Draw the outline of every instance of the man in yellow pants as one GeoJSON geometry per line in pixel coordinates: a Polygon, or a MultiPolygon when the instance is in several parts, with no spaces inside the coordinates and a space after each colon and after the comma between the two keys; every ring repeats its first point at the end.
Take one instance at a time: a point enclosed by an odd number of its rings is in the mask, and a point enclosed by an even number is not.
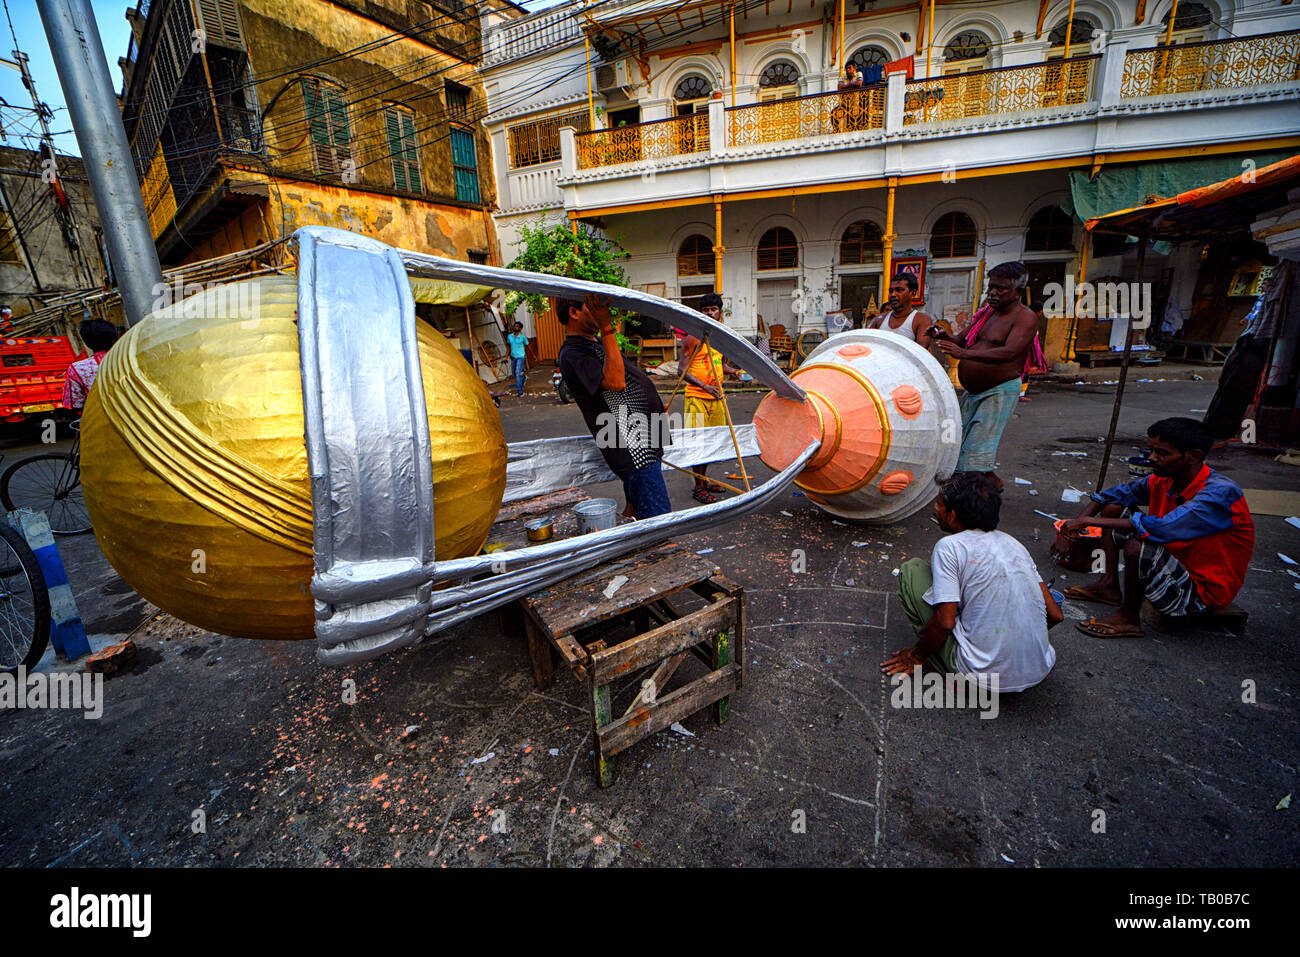
{"type": "MultiPolygon", "coordinates": [[[[681,362],[684,367],[686,428],[697,428],[728,425],[722,389],[724,371],[733,373],[737,371],[725,363],[721,353],[692,336],[685,336],[682,345],[681,362]]],[[[717,501],[717,495],[726,492],[724,488],[707,480],[706,474],[707,464],[690,467],[696,474],[692,497],[703,505],[717,501]]],[[[700,311],[714,321],[721,322],[722,300],[715,292],[702,297],[700,311]]]]}

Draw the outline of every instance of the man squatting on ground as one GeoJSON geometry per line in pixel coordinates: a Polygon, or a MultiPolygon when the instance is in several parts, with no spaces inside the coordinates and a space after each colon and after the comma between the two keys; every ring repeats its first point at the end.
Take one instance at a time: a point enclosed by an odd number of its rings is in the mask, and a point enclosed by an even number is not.
{"type": "Polygon", "coordinates": [[[932,338],[928,332],[934,322],[928,314],[915,308],[912,302],[920,284],[914,274],[900,272],[890,279],[888,309],[881,312],[869,322],[868,328],[886,330],[912,340],[923,348],[929,348],[932,338]]]}
{"type": "Polygon", "coordinates": [[[1141,636],[1140,611],[1144,597],[1163,615],[1178,616],[1225,608],[1241,588],[1254,549],[1254,525],[1242,489],[1234,482],[1203,463],[1214,441],[1206,428],[1195,419],[1177,417],[1158,420],[1147,429],[1153,474],[1094,494],[1079,516],[1065,523],[1060,531],[1068,537],[1088,526],[1100,527],[1105,571],[1093,585],[1068,588],[1066,597],[1119,606],[1113,614],[1076,623],[1079,630],[1096,637],[1141,636]],[[1118,552],[1122,544],[1125,564],[1123,589],[1119,585],[1118,552]],[[1145,515],[1138,506],[1149,507],[1145,515]]]}
{"type": "Polygon", "coordinates": [[[916,645],[902,649],[880,663],[886,675],[910,673],[925,662],[940,672],[961,674],[977,680],[984,676],[998,693],[1023,691],[1043,681],[1055,663],[1055,652],[1048,639],[1048,630],[1065,618],[1057,601],[1043,582],[1029,553],[1015,538],[998,530],[1002,492],[987,475],[976,472],[958,472],[944,483],[935,504],[935,517],[947,535],[936,543],[929,563],[915,557],[901,565],[898,580],[898,598],[918,638],[916,645]]]}
{"type": "MultiPolygon", "coordinates": [[[[726,363],[720,352],[693,336],[686,335],[682,338],[681,362],[686,371],[684,375],[685,426],[690,429],[728,425],[723,396],[723,372],[734,373],[738,371],[726,363]]],[[[707,480],[707,463],[688,467],[696,473],[692,496],[696,501],[707,504],[717,501],[716,496],[727,491],[722,487],[707,480]]],[[[716,322],[721,322],[722,300],[717,293],[707,293],[701,299],[700,312],[716,322]]]]}
{"type": "Polygon", "coordinates": [[[638,365],[625,359],[619,348],[608,308],[608,301],[589,294],[584,301],[556,298],[556,313],[567,334],[558,356],[557,365],[611,471],[623,482],[627,505],[623,515],[643,519],[670,512],[672,508],[662,473],[662,430],[655,427],[665,409],[653,383],[638,365]]]}
{"type": "Polygon", "coordinates": [[[1023,262],[1013,261],[996,265],[989,272],[987,301],[993,308],[992,314],[970,333],[963,335],[961,344],[937,326],[928,330],[943,353],[958,360],[958,378],[965,391],[960,401],[962,420],[962,443],[956,471],[976,471],[986,473],[1000,489],[1003,481],[994,473],[999,440],[1019,400],[1022,374],[1037,331],[1037,316],[1020,300],[1029,276],[1023,262]]]}

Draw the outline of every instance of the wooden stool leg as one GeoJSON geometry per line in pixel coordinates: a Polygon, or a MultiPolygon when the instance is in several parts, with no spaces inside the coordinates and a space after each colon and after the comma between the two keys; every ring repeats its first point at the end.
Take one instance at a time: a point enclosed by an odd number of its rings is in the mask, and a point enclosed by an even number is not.
{"type": "Polygon", "coordinates": [[[538,690],[545,691],[553,684],[553,650],[550,642],[540,631],[531,618],[524,615],[529,653],[533,668],[535,683],[538,690]]]}
{"type": "Polygon", "coordinates": [[[592,687],[593,711],[594,771],[600,788],[607,788],[613,784],[614,774],[610,759],[604,755],[601,738],[601,729],[612,722],[612,711],[610,685],[605,685],[592,687]]]}
{"type": "MultiPolygon", "coordinates": [[[[731,640],[728,632],[722,631],[717,634],[712,641],[712,666],[715,671],[728,665],[731,661],[731,640]]],[[[729,719],[729,706],[730,696],[728,695],[715,702],[712,707],[714,720],[719,725],[723,724],[729,719]]]]}

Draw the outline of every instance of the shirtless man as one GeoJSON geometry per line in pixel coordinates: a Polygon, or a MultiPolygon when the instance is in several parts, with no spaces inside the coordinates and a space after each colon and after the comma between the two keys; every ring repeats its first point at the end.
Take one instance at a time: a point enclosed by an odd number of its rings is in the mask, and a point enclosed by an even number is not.
{"type": "Polygon", "coordinates": [[[928,330],[944,354],[958,359],[958,378],[966,392],[960,400],[962,419],[962,447],[955,471],[976,471],[986,473],[1001,489],[1002,481],[994,472],[998,442],[1019,400],[1022,372],[1037,329],[1036,315],[1020,300],[1027,281],[1027,270],[1022,262],[1014,261],[997,265],[989,271],[987,302],[993,311],[971,337],[969,332],[961,335],[961,344],[936,326],[928,330]]]}
{"type": "Polygon", "coordinates": [[[911,339],[923,348],[928,348],[933,340],[928,330],[933,324],[932,318],[927,314],[914,308],[912,303],[919,286],[916,275],[900,272],[891,279],[889,287],[889,309],[881,312],[870,323],[868,328],[883,329],[911,339]]]}

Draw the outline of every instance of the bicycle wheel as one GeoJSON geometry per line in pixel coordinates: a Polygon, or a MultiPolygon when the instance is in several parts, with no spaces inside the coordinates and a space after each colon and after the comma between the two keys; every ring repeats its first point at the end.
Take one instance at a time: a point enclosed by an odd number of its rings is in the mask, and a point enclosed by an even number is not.
{"type": "Polygon", "coordinates": [[[78,458],[68,453],[56,452],[35,455],[23,459],[10,466],[0,477],[0,501],[9,510],[24,508],[45,512],[54,535],[75,535],[90,532],[92,525],[83,499],[78,458]]]}
{"type": "Polygon", "coordinates": [[[41,659],[49,639],[50,623],[49,597],[44,577],[36,558],[20,532],[11,527],[5,519],[0,519],[0,672],[14,672],[21,664],[31,669],[41,659]]]}

